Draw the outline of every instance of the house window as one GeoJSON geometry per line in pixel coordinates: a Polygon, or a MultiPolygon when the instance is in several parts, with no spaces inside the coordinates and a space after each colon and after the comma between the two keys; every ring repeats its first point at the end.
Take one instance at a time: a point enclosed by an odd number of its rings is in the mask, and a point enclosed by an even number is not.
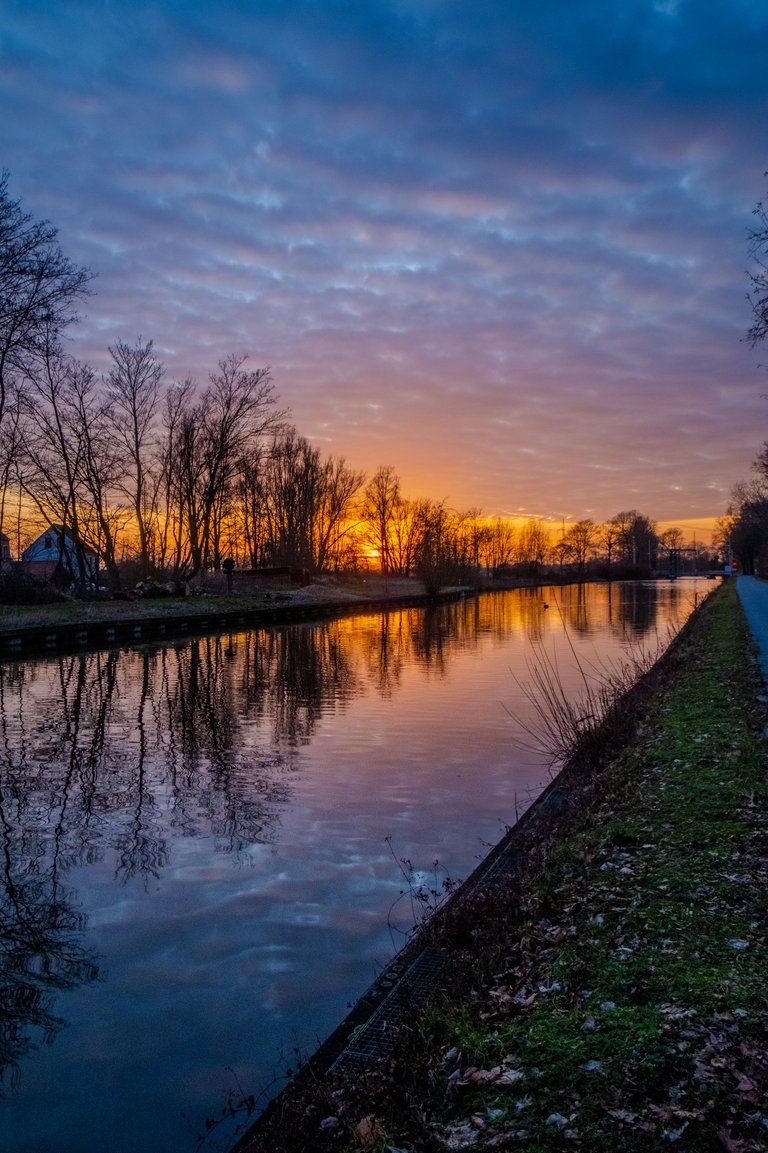
{"type": "Polygon", "coordinates": [[[44,547],[46,551],[50,551],[52,547],[51,537],[47,536],[46,535],[44,543],[44,547]]]}

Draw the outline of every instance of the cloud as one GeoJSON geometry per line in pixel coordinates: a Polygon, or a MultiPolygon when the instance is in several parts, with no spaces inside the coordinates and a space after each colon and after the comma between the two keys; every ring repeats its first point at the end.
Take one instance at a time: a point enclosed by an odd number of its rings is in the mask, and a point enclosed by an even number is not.
{"type": "Polygon", "coordinates": [[[66,254],[98,272],[97,291],[74,339],[77,353],[103,366],[109,342],[152,336],[172,376],[205,379],[220,357],[237,351],[269,365],[301,431],[362,468],[392,462],[409,490],[496,512],[521,506],[602,517],[642,500],[653,517],[682,519],[718,513],[759,447],[764,383],[754,354],[739,342],[749,322],[744,272],[750,211],[763,192],[767,20],[763,4],[705,0],[554,3],[530,8],[489,0],[468,6],[449,0],[368,0],[364,3],[181,4],[170,0],[122,6],[61,0],[9,8],[0,19],[0,96],[7,111],[0,132],[3,160],[27,209],[56,223],[66,254]]]}

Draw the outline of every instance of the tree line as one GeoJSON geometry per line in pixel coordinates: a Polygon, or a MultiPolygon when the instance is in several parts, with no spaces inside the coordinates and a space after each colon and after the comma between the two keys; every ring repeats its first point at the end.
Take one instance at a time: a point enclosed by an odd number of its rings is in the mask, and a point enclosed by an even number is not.
{"type": "Polygon", "coordinates": [[[585,574],[590,567],[642,575],[665,563],[675,567],[683,546],[680,529],[660,535],[654,522],[636,510],[619,513],[603,526],[586,519],[566,526],[554,540],[544,521],[532,519],[519,528],[508,519],[484,517],[479,509],[456,511],[440,500],[406,497],[394,468],[382,465],[369,478],[341,457],[325,456],[293,427],[279,401],[269,367],[251,367],[246,357],[232,354],[220,360],[203,387],[190,380],[170,382],[152,340],[119,341],[109,349],[108,371],[101,373],[67,353],[63,338],[93,286],[90,272],[71,263],[61,252],[53,226],[35,221],[9,193],[7,172],[0,177],[0,528],[20,546],[47,526],[63,526],[77,550],[94,552],[108,586],[159,575],[189,580],[231,558],[240,567],[280,566],[310,573],[360,569],[370,564],[393,576],[418,575],[433,587],[484,572],[501,575],[514,567],[533,573],[550,564],[585,574]]]}

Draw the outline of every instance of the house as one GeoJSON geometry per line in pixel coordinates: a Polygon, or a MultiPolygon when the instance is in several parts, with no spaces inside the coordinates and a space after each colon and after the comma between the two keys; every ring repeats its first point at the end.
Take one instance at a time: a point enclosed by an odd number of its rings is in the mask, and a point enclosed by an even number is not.
{"type": "Polygon", "coordinates": [[[10,542],[8,537],[2,532],[0,532],[0,571],[6,570],[10,567],[11,563],[10,542]]]}
{"type": "Polygon", "coordinates": [[[73,534],[61,525],[52,525],[25,549],[21,557],[25,570],[32,576],[64,586],[75,584],[88,587],[98,585],[98,558],[96,553],[82,542],[77,542],[73,534]]]}

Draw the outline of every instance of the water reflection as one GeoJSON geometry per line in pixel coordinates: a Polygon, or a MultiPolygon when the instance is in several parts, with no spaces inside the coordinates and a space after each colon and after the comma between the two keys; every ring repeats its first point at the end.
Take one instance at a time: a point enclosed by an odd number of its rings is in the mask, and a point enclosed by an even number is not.
{"type": "MultiPolygon", "coordinates": [[[[189,640],[173,645],[94,653],[0,666],[0,928],[0,1061],[7,1087],[22,1088],[8,1073],[31,1062],[31,1049],[53,1039],[61,1025],[55,998],[104,977],[102,959],[89,944],[88,911],[97,910],[102,944],[125,909],[141,918],[181,876],[201,886],[183,894],[184,909],[199,900],[219,917],[248,928],[247,950],[269,959],[269,973],[278,973],[274,923],[289,920],[265,896],[271,884],[296,905],[298,891],[311,892],[311,871],[343,872],[359,906],[365,893],[378,894],[387,862],[382,835],[371,852],[366,812],[379,805],[392,824],[443,823],[449,838],[471,821],[471,804],[497,805],[498,815],[510,819],[508,734],[500,729],[496,752],[488,746],[488,685],[472,687],[476,663],[460,675],[460,703],[445,706],[462,721],[461,738],[440,746],[446,724],[427,702],[432,690],[483,652],[500,652],[488,684],[511,683],[509,653],[569,635],[571,645],[607,635],[618,647],[664,633],[688,611],[692,592],[681,584],[524,590],[433,607],[189,640]],[[387,737],[388,714],[363,701],[395,702],[406,736],[387,737]],[[339,817],[353,787],[361,791],[360,809],[339,817]],[[256,901],[263,926],[246,920],[240,906],[256,901]],[[279,850],[282,870],[272,874],[263,854],[279,850]],[[316,840],[319,865],[307,866],[302,853],[316,840]],[[299,861],[300,884],[289,877],[287,859],[299,861]],[[255,897],[242,877],[261,877],[255,897]],[[298,816],[292,809],[300,786],[303,806],[298,816]]],[[[337,910],[331,954],[385,920],[387,904],[337,910]]],[[[116,932],[115,954],[153,946],[158,930],[132,927],[129,947],[116,932]]],[[[312,924],[329,920],[327,909],[306,897],[312,924]]],[[[28,1144],[3,1144],[11,1153],[40,1144],[30,1130],[28,1144]]],[[[339,883],[329,881],[323,900],[338,901],[339,883]]],[[[165,1134],[168,1153],[186,1143],[165,1134]]],[[[331,1020],[340,1015],[337,1001],[329,1001],[331,1020]]],[[[235,973],[243,963],[235,954],[228,963],[235,973]]],[[[79,1088],[87,1111],[88,1079],[79,1088]]],[[[196,991],[194,1014],[204,1017],[196,991]]],[[[110,1057],[119,1064],[119,1042],[110,1057]]]]}

